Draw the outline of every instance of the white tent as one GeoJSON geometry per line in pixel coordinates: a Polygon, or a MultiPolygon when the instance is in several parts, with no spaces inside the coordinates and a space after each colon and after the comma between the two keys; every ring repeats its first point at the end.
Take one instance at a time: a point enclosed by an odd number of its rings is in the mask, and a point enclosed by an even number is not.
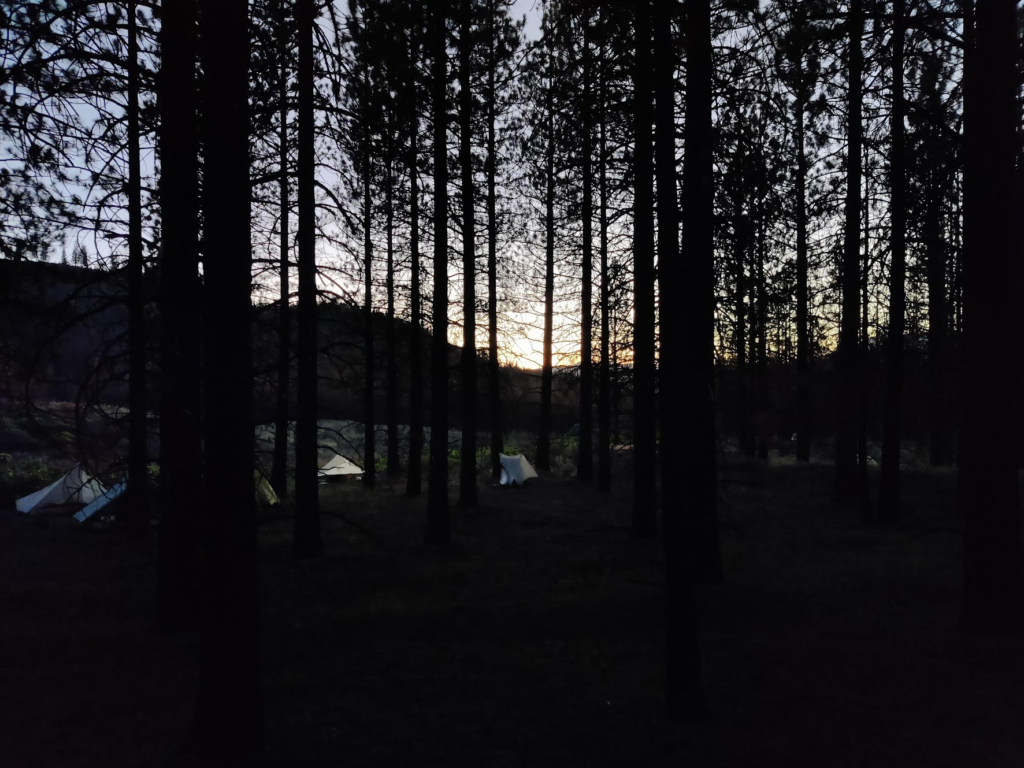
{"type": "Polygon", "coordinates": [[[73,516],[76,521],[81,522],[85,522],[115,499],[121,496],[127,488],[127,479],[123,479],[110,488],[107,489],[84,507],[73,516]]]}
{"type": "Polygon", "coordinates": [[[105,492],[104,486],[88,474],[80,465],[76,465],[71,471],[50,485],[16,501],[16,509],[21,513],[36,514],[48,507],[69,504],[89,504],[105,492]]]}
{"type": "Polygon", "coordinates": [[[346,476],[354,476],[363,474],[363,469],[358,466],[344,456],[338,454],[328,461],[319,471],[319,477],[330,480],[340,479],[346,476]]]}
{"type": "Polygon", "coordinates": [[[539,477],[534,469],[523,455],[509,456],[502,454],[498,454],[502,468],[500,479],[501,485],[523,485],[526,480],[539,477]]]}

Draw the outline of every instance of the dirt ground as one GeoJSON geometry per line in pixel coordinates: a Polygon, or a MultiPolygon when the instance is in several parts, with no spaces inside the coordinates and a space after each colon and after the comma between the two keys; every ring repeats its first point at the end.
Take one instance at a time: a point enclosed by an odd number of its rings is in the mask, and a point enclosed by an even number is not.
{"type": "MultiPolygon", "coordinates": [[[[342,513],[373,533],[374,539],[337,518],[324,517],[325,555],[316,561],[292,561],[289,522],[272,519],[261,524],[261,581],[267,742],[261,758],[245,766],[509,766],[893,766],[1024,766],[1024,658],[1019,639],[977,639],[958,632],[960,524],[953,511],[954,473],[907,473],[905,521],[891,531],[866,528],[857,514],[828,504],[831,467],[730,463],[721,473],[721,534],[727,583],[698,592],[704,679],[711,719],[677,726],[663,716],[662,544],[629,539],[629,488],[624,482],[609,496],[574,480],[542,479],[522,489],[495,488],[483,480],[478,513],[453,512],[453,544],[442,550],[422,545],[426,499],[406,499],[400,483],[369,493],[356,484],[321,486],[323,510],[342,513]]],[[[41,522],[12,514],[0,516],[0,762],[2,768],[195,766],[178,751],[191,723],[196,684],[197,641],[192,636],[160,637],[153,632],[155,540],[132,544],[115,533],[62,518],[41,522]]]]}

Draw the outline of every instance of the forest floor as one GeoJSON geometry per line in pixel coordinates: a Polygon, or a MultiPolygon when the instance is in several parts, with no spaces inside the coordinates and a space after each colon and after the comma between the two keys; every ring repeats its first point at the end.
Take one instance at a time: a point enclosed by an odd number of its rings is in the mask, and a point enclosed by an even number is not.
{"type": "MultiPolygon", "coordinates": [[[[342,513],[371,532],[376,540],[337,518],[324,517],[325,556],[298,564],[291,558],[289,522],[269,519],[260,526],[266,744],[261,757],[242,766],[437,766],[459,768],[618,766],[1002,767],[1024,765],[1024,658],[1019,639],[977,638],[958,632],[960,523],[953,509],[954,472],[906,473],[904,522],[889,530],[866,527],[856,512],[829,504],[830,466],[762,465],[732,460],[721,471],[721,532],[726,584],[700,588],[698,599],[704,685],[712,717],[701,723],[674,725],[663,716],[663,560],[660,542],[629,539],[629,488],[623,481],[611,496],[569,479],[540,479],[523,488],[497,488],[482,480],[479,512],[453,511],[453,544],[440,550],[423,545],[425,498],[406,499],[399,482],[368,493],[357,483],[321,486],[323,510],[342,513]]],[[[153,630],[155,539],[139,545],[103,528],[80,526],[65,518],[40,521],[11,514],[0,516],[0,761],[2,768],[138,768],[197,765],[179,750],[191,723],[197,680],[197,639],[192,636],[158,637],[153,630]]]]}

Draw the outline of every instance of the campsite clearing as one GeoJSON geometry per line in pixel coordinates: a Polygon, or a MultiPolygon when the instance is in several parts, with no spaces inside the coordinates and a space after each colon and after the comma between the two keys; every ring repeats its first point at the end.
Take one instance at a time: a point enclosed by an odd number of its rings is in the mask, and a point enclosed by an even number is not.
{"type": "MultiPolygon", "coordinates": [[[[333,516],[324,518],[325,556],[298,564],[291,557],[291,526],[275,510],[261,527],[264,682],[268,736],[264,757],[244,765],[264,767],[421,765],[442,766],[830,766],[989,766],[1024,765],[1024,662],[1016,639],[978,639],[957,633],[960,537],[952,505],[954,473],[906,473],[906,521],[893,531],[870,529],[828,505],[832,467],[734,464],[722,472],[722,537],[728,583],[699,590],[704,683],[713,718],[707,722],[676,726],[662,716],[663,639],[661,543],[628,538],[630,488],[621,482],[610,497],[574,480],[540,479],[520,488],[481,487],[478,513],[453,512],[453,545],[439,550],[423,546],[424,499],[407,499],[401,481],[369,493],[358,484],[320,485],[324,511],[343,514],[372,533],[374,539],[333,516]]],[[[55,518],[45,529],[30,517],[9,515],[0,519],[0,586],[6,605],[0,636],[5,692],[0,750],[5,768],[182,766],[195,764],[174,753],[193,720],[197,640],[153,634],[154,540],[137,546],[106,530],[55,518]]]]}

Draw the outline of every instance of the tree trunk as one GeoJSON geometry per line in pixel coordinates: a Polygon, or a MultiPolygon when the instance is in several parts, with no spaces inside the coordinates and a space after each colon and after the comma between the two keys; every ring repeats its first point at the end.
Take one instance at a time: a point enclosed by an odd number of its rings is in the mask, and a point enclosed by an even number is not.
{"type": "Polygon", "coordinates": [[[904,50],[906,21],[904,0],[894,0],[894,23],[893,38],[891,145],[890,171],[891,175],[891,276],[884,423],[878,519],[881,524],[895,523],[899,519],[900,489],[899,465],[900,459],[904,370],[905,284],[906,262],[906,198],[904,120],[905,111],[904,94],[904,50]]]}
{"type": "Polygon", "coordinates": [[[610,413],[612,422],[611,427],[612,443],[616,446],[622,445],[621,428],[621,422],[622,368],[619,358],[620,345],[617,341],[612,347],[611,354],[611,395],[612,405],[610,413]]]}
{"type": "Polygon", "coordinates": [[[859,379],[857,383],[858,396],[857,423],[857,465],[859,486],[862,490],[860,498],[863,522],[868,523],[874,522],[874,512],[871,502],[868,475],[868,442],[867,429],[868,407],[867,376],[866,371],[869,360],[870,327],[869,322],[870,296],[869,292],[871,260],[870,256],[871,240],[871,180],[870,147],[863,141],[864,147],[863,181],[864,187],[862,208],[863,214],[863,258],[860,265],[861,273],[860,288],[861,292],[860,311],[861,323],[859,335],[860,343],[858,347],[858,371],[859,379]]]}
{"type": "Polygon", "coordinates": [[[582,114],[582,228],[583,246],[582,261],[580,411],[579,454],[577,475],[580,480],[590,480],[593,476],[593,349],[592,345],[593,325],[593,303],[592,290],[593,284],[592,201],[592,135],[593,129],[592,106],[592,79],[589,35],[590,21],[589,14],[585,12],[581,22],[583,26],[583,91],[580,107],[582,114]]]}
{"type": "MultiPolygon", "coordinates": [[[[258,749],[263,733],[257,569],[258,550],[253,470],[254,449],[251,348],[251,274],[248,87],[249,41],[248,8],[245,0],[205,0],[201,3],[205,140],[204,235],[205,362],[204,369],[205,443],[204,512],[205,534],[203,576],[204,609],[200,649],[200,672],[194,739],[199,756],[216,760],[243,759],[258,749]]],[[[312,1],[301,5],[310,29],[312,1]]]]}
{"type": "Polygon", "coordinates": [[[201,599],[200,574],[201,501],[200,364],[201,345],[198,307],[201,299],[198,275],[198,223],[199,219],[197,107],[195,73],[198,50],[196,31],[197,10],[195,0],[184,0],[164,8],[160,33],[162,60],[160,75],[160,199],[162,230],[160,313],[161,317],[160,442],[161,508],[160,512],[157,597],[157,629],[166,632],[197,629],[201,599]]]}
{"type": "Polygon", "coordinates": [[[288,494],[287,473],[287,459],[289,408],[290,334],[290,267],[288,254],[289,248],[289,221],[290,213],[288,171],[288,75],[287,64],[290,52],[287,22],[287,0],[279,0],[278,6],[280,27],[279,34],[280,75],[279,94],[280,120],[279,132],[280,200],[280,285],[279,358],[273,462],[271,474],[271,483],[278,495],[285,498],[288,494]]]}
{"type": "MultiPolygon", "coordinates": [[[[756,352],[755,369],[757,392],[757,407],[759,418],[756,446],[757,458],[762,461],[767,461],[771,432],[768,425],[772,422],[768,417],[772,407],[768,395],[768,387],[767,300],[767,286],[765,272],[765,264],[767,257],[767,247],[766,216],[762,206],[758,205],[757,237],[755,247],[757,255],[755,263],[755,285],[756,297],[754,327],[756,328],[756,352]]],[[[759,158],[760,170],[764,171],[764,156],[759,158]]]]}
{"type": "Polygon", "coordinates": [[[860,509],[861,519],[866,523],[874,523],[874,510],[871,504],[870,486],[867,477],[867,366],[870,350],[870,324],[869,320],[870,298],[869,288],[871,279],[871,177],[870,148],[866,142],[862,142],[864,147],[863,176],[864,182],[863,201],[861,207],[864,217],[863,232],[864,244],[863,248],[864,256],[860,264],[860,325],[857,370],[858,379],[857,384],[857,481],[860,488],[860,509]]]}
{"type": "Polygon", "coordinates": [[[546,117],[547,127],[545,157],[546,192],[545,197],[545,241],[544,322],[540,417],[540,423],[536,456],[537,469],[550,471],[550,442],[553,378],[552,346],[553,342],[554,252],[554,200],[555,190],[554,145],[553,83],[549,60],[549,69],[546,87],[546,117]]]}
{"type": "Polygon", "coordinates": [[[673,436],[679,439],[679,460],[675,465],[684,471],[682,486],[688,490],[681,502],[687,507],[688,545],[687,552],[694,577],[700,583],[717,583],[723,580],[717,513],[717,471],[714,384],[714,337],[715,293],[713,212],[712,45],[709,0],[690,0],[687,9],[687,76],[683,180],[683,253],[686,260],[687,287],[682,295],[682,306],[688,307],[680,333],[684,345],[678,354],[681,392],[681,429],[673,436]]]}
{"type": "Polygon", "coordinates": [[[952,241],[960,244],[959,252],[954,251],[949,255],[952,262],[951,267],[950,305],[946,320],[948,334],[958,339],[962,337],[963,329],[963,257],[970,247],[970,234],[965,232],[962,223],[965,212],[965,203],[963,199],[966,193],[962,183],[961,195],[955,210],[950,217],[950,224],[953,234],[952,241]]]}
{"type": "MultiPolygon", "coordinates": [[[[700,677],[700,661],[692,565],[688,552],[694,532],[692,511],[678,502],[679,495],[662,484],[663,540],[666,568],[666,628],[667,702],[670,715],[684,719],[699,717],[706,712],[700,677]]],[[[663,296],[682,295],[685,290],[679,254],[679,221],[676,178],[675,58],[672,42],[671,0],[654,0],[654,24],[656,111],[656,132],[659,253],[661,290],[663,296]]],[[[663,303],[661,315],[662,329],[661,359],[662,373],[661,405],[663,435],[682,436],[686,421],[683,411],[687,404],[676,396],[676,388],[686,377],[685,319],[679,304],[663,303]]],[[[683,456],[675,439],[663,439],[661,445],[662,477],[676,476],[683,456]]],[[[710,45],[709,19],[697,19],[698,14],[711,14],[707,0],[700,9],[688,8],[695,36],[707,32],[710,45]]],[[[687,244],[695,249],[709,244],[689,239],[687,244]]],[[[700,69],[699,62],[696,71],[691,70],[691,77],[710,74],[700,69]]],[[[687,144],[687,153],[693,151],[695,146],[687,144]]],[[[708,148],[697,146],[698,153],[708,148]]]]}
{"type": "Polygon", "coordinates": [[[929,453],[931,467],[936,467],[948,464],[950,451],[949,442],[948,411],[946,377],[946,341],[948,334],[948,322],[946,245],[942,236],[941,208],[942,190],[936,179],[937,173],[933,170],[928,173],[931,180],[925,208],[924,234],[927,265],[928,297],[928,336],[927,341],[928,371],[929,453]]]}
{"type": "Polygon", "coordinates": [[[492,480],[499,480],[501,471],[500,455],[503,451],[503,441],[500,382],[500,366],[498,358],[497,293],[497,254],[496,177],[497,152],[496,139],[496,89],[495,85],[496,61],[494,18],[494,0],[490,0],[489,17],[491,26],[490,55],[487,84],[487,124],[488,128],[486,169],[487,181],[488,251],[488,392],[489,402],[491,470],[492,480]]]}
{"type": "Polygon", "coordinates": [[[393,181],[393,142],[392,111],[388,112],[388,158],[385,183],[385,214],[387,261],[386,286],[387,300],[386,335],[387,355],[386,409],[387,429],[387,474],[392,477],[400,473],[398,418],[398,401],[397,338],[395,318],[395,276],[393,232],[394,228],[393,181]]]}
{"type": "Polygon", "coordinates": [[[857,435],[860,356],[859,324],[860,314],[860,225],[862,158],[862,62],[861,39],[863,24],[860,0],[851,0],[848,22],[849,28],[848,144],[847,153],[847,188],[845,206],[845,239],[842,274],[842,313],[838,352],[839,396],[835,405],[837,428],[836,439],[834,501],[853,505],[861,501],[863,493],[857,463],[857,435]]]}
{"type": "Polygon", "coordinates": [[[136,1],[127,2],[128,20],[128,46],[127,63],[128,77],[127,112],[128,134],[128,178],[127,182],[129,223],[128,244],[128,310],[129,414],[129,448],[127,502],[117,521],[131,538],[144,537],[148,530],[148,469],[146,371],[145,287],[143,269],[139,111],[139,76],[136,1]]]}
{"type": "Polygon", "coordinates": [[[433,17],[431,33],[433,109],[434,173],[434,233],[431,428],[426,542],[432,544],[447,544],[450,536],[448,497],[448,302],[448,252],[447,212],[448,198],[446,81],[447,77],[447,55],[445,9],[445,0],[432,0],[433,17]]]}
{"type": "Polygon", "coordinates": [[[374,387],[375,367],[375,337],[373,323],[373,298],[372,185],[372,151],[369,122],[371,110],[369,104],[370,92],[367,73],[364,67],[361,113],[362,125],[362,153],[363,195],[362,206],[364,250],[363,266],[364,286],[364,303],[363,312],[364,334],[364,461],[363,487],[370,489],[375,487],[376,468],[375,463],[376,458],[375,391],[374,387]]]}
{"type": "Polygon", "coordinates": [[[633,442],[634,480],[632,518],[632,535],[647,539],[656,535],[656,500],[655,496],[656,430],[654,360],[655,307],[654,302],[654,251],[653,186],[654,178],[652,136],[653,105],[650,1],[645,0],[634,5],[635,21],[635,57],[632,77],[634,89],[634,224],[633,243],[634,275],[633,376],[633,442]]]}
{"type": "Polygon", "coordinates": [[[797,149],[797,162],[794,193],[796,206],[796,234],[797,306],[796,310],[797,328],[797,436],[796,457],[799,462],[810,462],[810,392],[809,383],[811,351],[809,333],[808,245],[806,196],[807,188],[806,128],[805,123],[807,109],[803,84],[799,82],[794,103],[794,116],[797,128],[795,134],[797,149]]]}
{"type": "Polygon", "coordinates": [[[1016,423],[1018,386],[1016,366],[1005,366],[995,375],[986,375],[996,361],[1006,358],[1004,330],[1016,327],[1018,255],[1015,251],[1014,200],[1007,192],[1014,184],[1017,85],[1015,81],[1016,21],[1014,0],[991,0],[976,5],[975,47],[966,49],[964,102],[965,192],[964,228],[971,250],[965,251],[963,273],[964,328],[961,361],[962,434],[959,467],[958,506],[965,519],[963,575],[964,582],[963,627],[976,632],[999,632],[1021,629],[1021,549],[1016,431],[1007,425],[1016,423]]]}
{"type": "MultiPolygon", "coordinates": [[[[417,45],[410,34],[409,47],[409,77],[406,98],[410,112],[408,164],[410,195],[410,257],[411,261],[410,336],[410,404],[409,451],[406,495],[418,496],[421,492],[422,455],[424,438],[423,433],[423,390],[421,356],[422,344],[422,308],[419,241],[418,137],[419,131],[419,116],[416,107],[416,59],[417,45]]],[[[410,9],[415,9],[415,4],[410,2],[410,9]]]]}
{"type": "Polygon", "coordinates": [[[471,42],[470,36],[472,19],[470,0],[461,0],[459,56],[460,60],[460,152],[462,199],[463,274],[464,278],[463,296],[462,401],[462,429],[459,507],[472,510],[478,506],[476,475],[476,411],[477,405],[476,362],[475,217],[472,147],[471,42]]]}
{"type": "Polygon", "coordinates": [[[295,8],[297,22],[299,55],[298,72],[298,254],[298,408],[296,430],[296,467],[295,476],[296,510],[293,549],[294,555],[299,558],[319,556],[322,548],[319,514],[318,465],[318,400],[317,303],[315,248],[315,213],[314,184],[315,180],[313,99],[314,77],[313,41],[315,13],[313,0],[297,0],[295,8]]]}
{"type": "MultiPolygon", "coordinates": [[[[736,317],[735,334],[737,393],[737,429],[739,449],[744,456],[754,457],[756,453],[756,446],[750,423],[747,384],[748,373],[747,368],[747,302],[746,265],[750,244],[749,219],[745,214],[739,214],[739,218],[735,256],[736,280],[736,293],[735,297],[736,317]]],[[[742,205],[742,201],[737,201],[737,206],[742,205]]],[[[742,174],[742,163],[739,170],[742,174]]]]}
{"type": "Polygon", "coordinates": [[[601,331],[600,370],[598,414],[598,460],[598,489],[607,493],[611,488],[611,464],[610,435],[611,408],[610,343],[610,282],[608,256],[608,200],[606,130],[606,117],[605,110],[606,96],[603,62],[600,68],[600,98],[599,169],[598,179],[599,193],[599,243],[601,286],[600,298],[601,316],[601,331]]]}

